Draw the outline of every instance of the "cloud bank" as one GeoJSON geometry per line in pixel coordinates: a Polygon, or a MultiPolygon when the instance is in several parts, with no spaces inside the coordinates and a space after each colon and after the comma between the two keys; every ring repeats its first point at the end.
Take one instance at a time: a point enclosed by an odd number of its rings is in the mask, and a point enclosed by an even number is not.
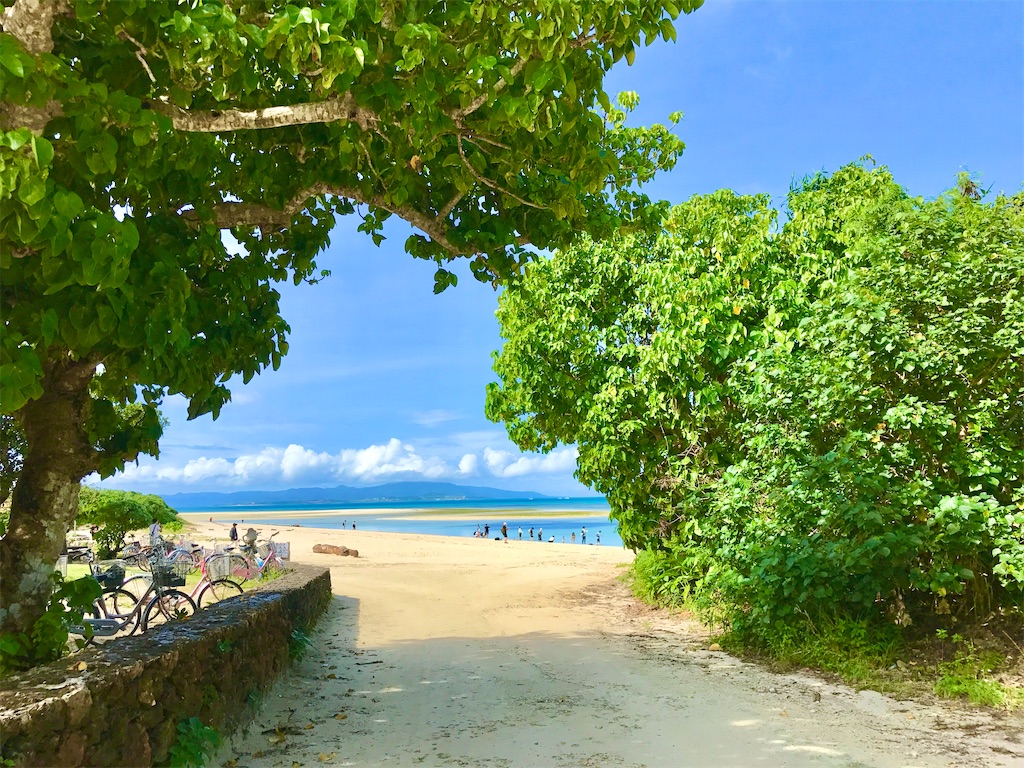
{"type": "Polygon", "coordinates": [[[523,478],[560,475],[570,478],[576,466],[577,451],[574,446],[555,450],[545,455],[527,455],[485,447],[481,451],[463,453],[459,458],[450,460],[436,454],[426,456],[411,444],[392,437],[386,444],[344,449],[336,453],[318,452],[293,443],[284,448],[268,447],[257,452],[230,458],[197,457],[181,463],[148,460],[136,465],[128,465],[122,472],[100,484],[112,487],[160,486],[182,490],[203,488],[263,488],[345,483],[373,484],[395,480],[427,479],[456,481],[523,478]]]}

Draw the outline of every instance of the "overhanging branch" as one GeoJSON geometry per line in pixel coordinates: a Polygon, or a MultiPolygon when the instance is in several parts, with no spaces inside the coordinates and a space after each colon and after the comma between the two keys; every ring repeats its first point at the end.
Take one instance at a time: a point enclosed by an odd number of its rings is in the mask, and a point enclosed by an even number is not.
{"type": "MultiPolygon", "coordinates": [[[[447,236],[448,225],[444,217],[428,215],[411,207],[390,203],[381,194],[365,195],[357,187],[319,183],[300,191],[280,209],[256,203],[226,202],[213,206],[213,221],[218,228],[225,229],[236,227],[281,229],[290,225],[295,215],[306,208],[311,198],[319,196],[333,196],[346,198],[385,210],[403,219],[424,233],[454,256],[474,255],[452,243],[447,236]]],[[[182,218],[194,222],[200,218],[193,209],[181,213],[182,218]]]]}
{"type": "Polygon", "coordinates": [[[234,109],[201,111],[184,109],[161,101],[155,102],[151,105],[153,109],[170,117],[175,129],[187,132],[207,133],[265,129],[315,123],[326,123],[346,121],[358,124],[363,131],[377,122],[377,115],[370,110],[357,106],[351,94],[347,93],[341,97],[323,101],[251,110],[234,109]]]}

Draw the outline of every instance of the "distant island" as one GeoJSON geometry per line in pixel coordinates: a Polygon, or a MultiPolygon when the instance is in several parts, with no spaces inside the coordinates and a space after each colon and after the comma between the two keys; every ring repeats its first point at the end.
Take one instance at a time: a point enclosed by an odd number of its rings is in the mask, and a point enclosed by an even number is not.
{"type": "Polygon", "coordinates": [[[365,487],[338,486],[327,488],[299,488],[276,491],[205,492],[172,494],[163,496],[166,503],[176,510],[203,509],[214,507],[280,504],[318,504],[441,501],[463,501],[512,499],[544,499],[553,497],[530,491],[515,491],[479,486],[463,486],[451,483],[408,481],[365,487]]]}

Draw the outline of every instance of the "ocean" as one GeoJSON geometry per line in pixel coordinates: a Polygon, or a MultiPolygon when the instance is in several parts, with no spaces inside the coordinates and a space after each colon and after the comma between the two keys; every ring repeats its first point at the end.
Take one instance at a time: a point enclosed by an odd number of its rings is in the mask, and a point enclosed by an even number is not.
{"type": "Polygon", "coordinates": [[[539,530],[543,531],[543,540],[570,543],[572,533],[576,533],[576,543],[581,544],[582,527],[587,529],[587,545],[596,545],[599,533],[601,546],[623,546],[615,522],[608,518],[609,508],[605,498],[562,498],[418,501],[412,502],[385,501],[360,503],[243,505],[180,510],[184,516],[208,517],[218,522],[247,524],[261,530],[262,535],[268,535],[275,526],[295,526],[323,528],[347,528],[355,524],[359,530],[467,537],[472,538],[475,532],[489,526],[489,538],[500,536],[501,524],[508,523],[509,539],[518,540],[521,526],[523,540],[530,541],[529,528],[534,528],[534,543],[539,530]]]}

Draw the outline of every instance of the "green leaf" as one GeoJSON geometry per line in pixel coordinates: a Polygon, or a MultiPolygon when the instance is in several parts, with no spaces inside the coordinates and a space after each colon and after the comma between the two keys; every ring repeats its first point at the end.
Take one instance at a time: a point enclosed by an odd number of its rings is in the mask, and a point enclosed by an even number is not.
{"type": "Polygon", "coordinates": [[[54,155],[53,145],[46,139],[42,137],[32,136],[32,145],[34,156],[36,160],[37,167],[42,168],[49,167],[53,159],[54,155]]]}

